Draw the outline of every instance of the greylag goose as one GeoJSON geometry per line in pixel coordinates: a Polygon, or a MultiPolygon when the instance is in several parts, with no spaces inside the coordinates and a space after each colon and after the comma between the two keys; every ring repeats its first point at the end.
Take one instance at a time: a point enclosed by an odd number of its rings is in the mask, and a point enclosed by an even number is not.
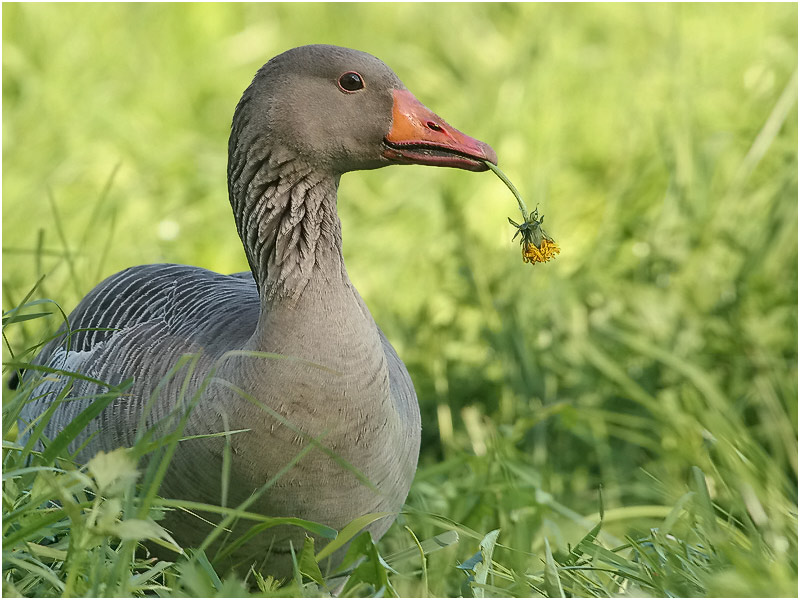
{"type": "MultiPolygon", "coordinates": [[[[226,437],[195,437],[179,443],[159,495],[219,505],[224,444],[231,450],[227,506],[235,506],[273,478],[279,478],[247,510],[265,515],[302,517],[338,529],[366,513],[392,513],[367,527],[376,540],[385,533],[404,503],[416,470],[420,440],[420,414],[414,387],[405,366],[372,317],[345,270],[336,194],[342,173],[397,164],[420,164],[480,171],[497,158],[491,147],[454,129],[418,101],[388,66],[367,53],[333,46],[313,45],[292,49],[272,59],[259,70],[235,109],[228,149],[228,190],[236,225],[251,272],[227,276],[196,267],[173,264],[153,264],[129,268],[102,281],[78,305],[69,317],[71,330],[47,345],[37,358],[38,364],[80,373],[113,385],[133,376],[133,387],[103,410],[69,447],[84,462],[98,452],[134,446],[141,424],[163,428],[180,398],[199,398],[185,425],[185,437],[244,430],[226,437]],[[177,364],[184,355],[193,355],[196,362],[177,364]],[[293,463],[307,445],[315,446],[293,463]]],[[[265,561],[263,572],[282,576],[290,572],[290,545],[299,550],[306,532],[298,527],[283,526],[263,531],[230,556],[234,564],[265,561]]],[[[57,406],[44,433],[51,440],[105,388],[89,381],[74,380],[68,399],[57,406]]],[[[162,522],[184,548],[198,545],[209,532],[203,521],[182,511],[170,511],[162,522]]],[[[67,384],[68,377],[44,378],[21,414],[22,428],[47,410],[67,384]]]]}

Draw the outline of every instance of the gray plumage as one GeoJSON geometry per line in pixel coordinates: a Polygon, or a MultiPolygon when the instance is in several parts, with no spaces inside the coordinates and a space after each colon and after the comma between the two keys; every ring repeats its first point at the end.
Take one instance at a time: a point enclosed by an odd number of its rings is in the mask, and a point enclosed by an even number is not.
{"type": "MultiPolygon", "coordinates": [[[[133,376],[131,392],[114,400],[72,445],[73,451],[92,436],[78,456],[84,462],[100,451],[134,444],[144,407],[152,399],[145,426],[161,423],[162,434],[178,400],[200,391],[199,402],[188,419],[185,436],[245,429],[229,438],[233,455],[228,506],[236,506],[276,474],[315,438],[327,451],[314,447],[248,510],[271,516],[296,516],[340,528],[365,513],[384,511],[396,514],[403,505],[416,469],[420,437],[419,408],[410,376],[347,276],[341,250],[341,229],[336,208],[338,180],[343,172],[392,164],[384,141],[393,123],[393,91],[406,89],[393,72],[376,58],[360,52],[329,46],[307,46],[286,52],[267,63],[257,74],[236,108],[229,145],[229,198],[252,273],[225,276],[195,267],[167,264],[133,267],[107,278],[85,297],[70,316],[71,329],[111,329],[66,334],[46,345],[36,363],[77,372],[114,385],[133,376]],[[348,93],[335,83],[347,71],[357,71],[367,84],[360,94],[348,93]],[[182,356],[197,356],[193,372],[187,365],[167,377],[182,356]],[[346,465],[352,465],[374,485],[365,485],[346,465]],[[279,354],[283,359],[247,352],[279,354]]],[[[221,465],[225,437],[181,441],[159,494],[218,505],[221,500],[221,465]]],[[[246,568],[269,555],[265,572],[286,576],[290,565],[289,546],[301,547],[305,532],[297,527],[272,528],[252,539],[230,558],[246,568]]],[[[105,388],[77,379],[68,399],[56,409],[44,433],[50,440],[105,388]]],[[[183,546],[197,546],[209,531],[200,519],[172,510],[163,523],[183,546]]],[[[68,381],[51,375],[42,381],[21,416],[24,425],[43,413],[68,381]]],[[[368,529],[379,539],[395,517],[374,522],[368,529]]],[[[459,157],[457,166],[479,170],[484,165],[459,157]]],[[[435,164],[432,154],[419,162],[435,164]]]]}

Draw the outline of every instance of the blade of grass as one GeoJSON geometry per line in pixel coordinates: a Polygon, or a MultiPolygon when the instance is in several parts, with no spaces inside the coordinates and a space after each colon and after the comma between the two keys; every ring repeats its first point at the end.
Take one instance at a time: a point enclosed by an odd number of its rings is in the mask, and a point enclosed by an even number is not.
{"type": "Polygon", "coordinates": [[[564,591],[562,587],[558,572],[558,568],[553,558],[548,539],[544,537],[545,551],[544,587],[549,597],[557,597],[561,598],[565,597],[564,591]]]}

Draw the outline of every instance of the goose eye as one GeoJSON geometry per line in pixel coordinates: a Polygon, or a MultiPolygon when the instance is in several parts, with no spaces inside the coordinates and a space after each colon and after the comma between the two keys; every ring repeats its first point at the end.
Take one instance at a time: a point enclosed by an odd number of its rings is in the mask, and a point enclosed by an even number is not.
{"type": "Polygon", "coordinates": [[[343,74],[338,81],[339,86],[343,91],[350,92],[355,92],[364,88],[365,86],[362,77],[356,72],[351,71],[343,74]]]}

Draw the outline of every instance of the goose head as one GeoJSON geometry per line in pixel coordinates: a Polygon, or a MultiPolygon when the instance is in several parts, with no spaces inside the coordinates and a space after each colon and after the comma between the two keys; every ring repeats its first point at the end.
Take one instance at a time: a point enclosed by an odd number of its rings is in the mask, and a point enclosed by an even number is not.
{"type": "Polygon", "coordinates": [[[316,170],[338,175],[350,171],[376,168],[393,164],[418,164],[459,168],[474,171],[487,170],[483,161],[497,162],[496,154],[489,145],[463,134],[426,107],[410,92],[390,68],[374,56],[356,50],[326,45],[310,45],[289,50],[272,59],[260,69],[237,107],[233,124],[230,149],[281,149],[289,156],[316,170]]]}

